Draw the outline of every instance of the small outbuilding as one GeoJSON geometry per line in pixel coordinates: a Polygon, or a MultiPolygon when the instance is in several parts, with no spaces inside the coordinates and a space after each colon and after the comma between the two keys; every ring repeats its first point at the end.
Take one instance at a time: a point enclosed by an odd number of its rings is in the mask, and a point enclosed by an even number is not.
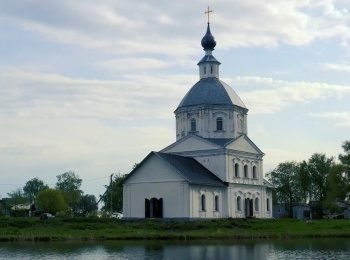
{"type": "Polygon", "coordinates": [[[305,204],[300,204],[298,205],[294,205],[293,208],[293,218],[298,219],[311,219],[309,220],[316,219],[322,219],[323,217],[323,209],[319,207],[312,206],[305,204]]]}

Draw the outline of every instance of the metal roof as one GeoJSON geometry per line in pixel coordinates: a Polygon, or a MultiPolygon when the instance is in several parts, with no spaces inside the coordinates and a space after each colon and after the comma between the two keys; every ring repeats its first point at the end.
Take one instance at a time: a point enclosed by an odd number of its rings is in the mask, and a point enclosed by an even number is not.
{"type": "Polygon", "coordinates": [[[241,107],[246,108],[243,102],[240,98],[230,86],[215,77],[209,77],[207,78],[203,78],[194,85],[188,92],[180,103],[178,108],[191,106],[198,105],[233,105],[241,107]]]}
{"type": "Polygon", "coordinates": [[[228,143],[235,139],[236,138],[202,138],[208,141],[221,147],[225,147],[228,143]]]}
{"type": "Polygon", "coordinates": [[[157,152],[153,152],[158,156],[168,163],[175,169],[188,181],[192,184],[208,185],[219,186],[226,186],[224,182],[218,177],[214,174],[193,158],[170,154],[157,152]]]}

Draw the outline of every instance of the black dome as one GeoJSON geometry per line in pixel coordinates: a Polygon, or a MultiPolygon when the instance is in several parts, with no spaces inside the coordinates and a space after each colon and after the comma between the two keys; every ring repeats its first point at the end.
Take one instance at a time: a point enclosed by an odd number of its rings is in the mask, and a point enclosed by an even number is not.
{"type": "Polygon", "coordinates": [[[204,37],[202,38],[201,43],[202,46],[204,50],[214,50],[215,46],[216,46],[216,42],[214,37],[211,33],[209,24],[208,22],[207,31],[204,37]]]}

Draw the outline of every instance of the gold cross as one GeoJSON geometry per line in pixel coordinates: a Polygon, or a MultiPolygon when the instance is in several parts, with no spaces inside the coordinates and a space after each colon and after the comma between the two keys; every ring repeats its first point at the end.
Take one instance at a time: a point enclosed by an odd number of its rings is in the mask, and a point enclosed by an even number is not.
{"type": "Polygon", "coordinates": [[[214,11],[210,9],[208,5],[208,8],[206,12],[203,12],[208,15],[208,24],[209,22],[209,14],[213,12],[214,11]]]}

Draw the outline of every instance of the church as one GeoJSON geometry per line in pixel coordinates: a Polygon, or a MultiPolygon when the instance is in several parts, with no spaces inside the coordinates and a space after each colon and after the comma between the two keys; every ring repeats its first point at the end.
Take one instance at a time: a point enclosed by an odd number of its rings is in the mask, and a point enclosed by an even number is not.
{"type": "Polygon", "coordinates": [[[216,45],[216,41],[211,32],[208,18],[207,31],[201,41],[205,54],[198,64],[199,68],[199,80],[187,93],[179,104],[175,111],[176,125],[176,141],[158,152],[152,151],[142,161],[128,176],[123,183],[123,216],[127,219],[155,218],[188,219],[242,218],[246,217],[265,218],[272,218],[272,186],[263,177],[263,153],[248,136],[247,128],[248,124],[248,109],[240,98],[231,87],[219,79],[219,69],[220,63],[212,54],[216,45]]]}

